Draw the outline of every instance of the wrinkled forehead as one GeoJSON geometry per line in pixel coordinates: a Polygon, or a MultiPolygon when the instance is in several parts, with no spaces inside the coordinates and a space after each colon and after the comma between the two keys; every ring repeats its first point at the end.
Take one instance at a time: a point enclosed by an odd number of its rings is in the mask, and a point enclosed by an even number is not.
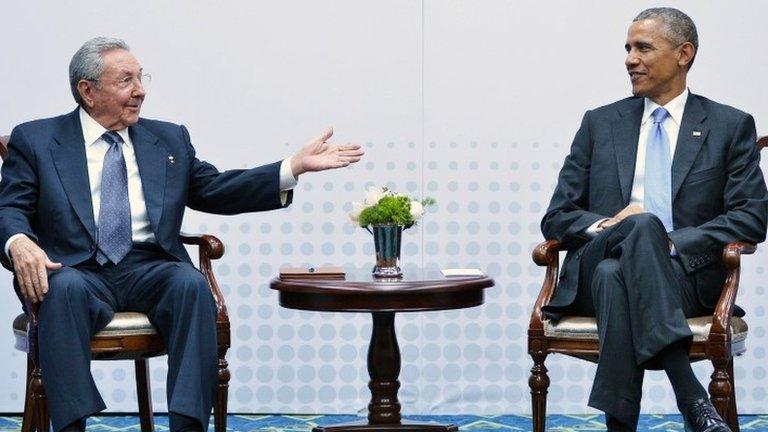
{"type": "Polygon", "coordinates": [[[111,76],[134,75],[140,74],[142,70],[142,67],[134,55],[129,51],[122,49],[113,49],[104,52],[101,54],[104,65],[104,70],[101,76],[111,76]]]}

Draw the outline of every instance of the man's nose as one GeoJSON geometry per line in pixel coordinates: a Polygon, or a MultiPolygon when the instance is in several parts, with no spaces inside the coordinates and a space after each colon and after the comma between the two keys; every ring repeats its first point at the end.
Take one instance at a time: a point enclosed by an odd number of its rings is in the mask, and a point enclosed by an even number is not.
{"type": "Polygon", "coordinates": [[[134,84],[134,86],[132,94],[133,97],[143,97],[146,95],[146,91],[143,85],[140,81],[139,81],[134,84]]]}
{"type": "Polygon", "coordinates": [[[630,50],[627,54],[626,58],[625,59],[625,65],[628,67],[639,64],[639,59],[637,55],[635,54],[634,50],[630,50]]]}

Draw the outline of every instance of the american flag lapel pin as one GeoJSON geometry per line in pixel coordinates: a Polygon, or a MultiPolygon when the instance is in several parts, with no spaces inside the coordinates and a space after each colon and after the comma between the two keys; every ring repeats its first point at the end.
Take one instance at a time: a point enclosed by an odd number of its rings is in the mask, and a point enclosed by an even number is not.
{"type": "Polygon", "coordinates": [[[701,131],[693,131],[692,134],[695,137],[700,137],[702,135],[701,131]]]}

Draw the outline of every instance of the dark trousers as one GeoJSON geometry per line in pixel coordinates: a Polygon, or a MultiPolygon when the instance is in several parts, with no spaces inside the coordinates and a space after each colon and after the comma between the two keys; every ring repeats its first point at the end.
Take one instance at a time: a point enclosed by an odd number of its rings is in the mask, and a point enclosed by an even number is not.
{"type": "Polygon", "coordinates": [[[196,419],[206,431],[212,406],[217,374],[216,312],[215,303],[204,276],[190,264],[171,261],[159,251],[135,248],[117,265],[100,266],[93,261],[49,273],[49,290],[41,305],[39,315],[39,345],[40,363],[54,430],[58,431],[66,425],[106,409],[90,372],[90,341],[93,335],[105,327],[112,319],[115,311],[133,311],[145,313],[161,335],[168,353],[167,394],[171,431],[177,430],[189,422],[189,417],[196,419]]]}
{"type": "Polygon", "coordinates": [[[636,429],[639,414],[644,370],[650,360],[665,347],[677,341],[690,340],[692,336],[685,318],[705,314],[697,295],[695,277],[686,273],[676,257],[671,257],[668,237],[663,226],[656,216],[646,213],[629,217],[613,227],[602,232],[583,247],[579,271],[580,277],[576,299],[569,309],[571,315],[596,316],[600,346],[599,361],[588,405],[610,414],[630,428],[636,429]]]}

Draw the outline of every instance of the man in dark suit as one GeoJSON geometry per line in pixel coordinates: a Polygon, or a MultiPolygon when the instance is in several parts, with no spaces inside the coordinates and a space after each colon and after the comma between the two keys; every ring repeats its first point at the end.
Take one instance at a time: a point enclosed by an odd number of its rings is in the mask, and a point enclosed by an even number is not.
{"type": "Polygon", "coordinates": [[[164,340],[168,353],[168,401],[171,431],[199,431],[207,429],[216,379],[215,303],[203,275],[193,267],[179,237],[185,207],[217,214],[232,214],[281,208],[290,204],[297,177],[302,173],[346,166],[359,160],[363,153],[359,146],[330,144],[331,129],[286,160],[251,169],[220,172],[213,166],[196,158],[186,127],[138,117],[145,93],[142,83],[147,77],[123,40],[97,37],[83,44],[70,63],[70,87],[79,107],[69,114],[22,124],[13,129],[0,183],[0,245],[5,245],[3,263],[14,271],[14,285],[21,298],[39,303],[39,337],[40,359],[54,431],[77,431],[85,429],[85,418],[106,408],[90,375],[89,341],[119,310],[145,312],[164,340]]]}
{"type": "Polygon", "coordinates": [[[687,428],[699,431],[729,431],[717,414],[692,371],[687,354],[692,335],[685,318],[710,313],[719,296],[726,272],[720,258],[724,245],[737,239],[755,243],[765,240],[768,197],[755,144],[755,122],[750,115],[689,92],[685,79],[698,50],[696,27],[688,16],[672,7],[644,10],[628,28],[626,64],[634,96],[586,113],[562,169],[549,208],[541,223],[545,238],[560,240],[567,251],[557,292],[545,311],[554,321],[566,314],[597,316],[600,344],[600,356],[589,405],[605,412],[609,430],[635,430],[638,420],[644,367],[651,359],[662,366],[670,379],[687,428]]]}

